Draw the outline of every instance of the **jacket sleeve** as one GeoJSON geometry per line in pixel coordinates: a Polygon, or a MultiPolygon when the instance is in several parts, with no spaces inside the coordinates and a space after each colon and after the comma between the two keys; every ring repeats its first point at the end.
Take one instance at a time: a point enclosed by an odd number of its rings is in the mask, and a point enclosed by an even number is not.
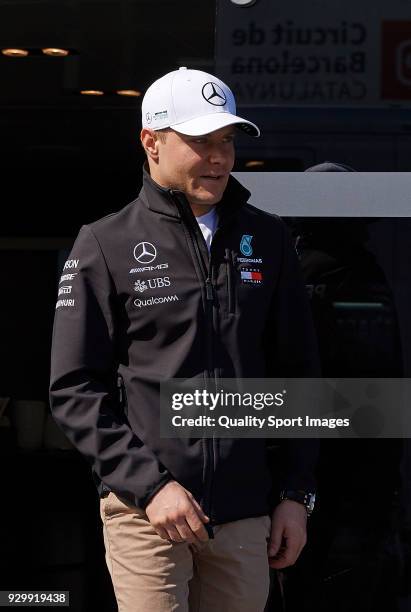
{"type": "Polygon", "coordinates": [[[89,226],[83,226],[66,263],[60,281],[53,332],[51,364],[50,401],[52,413],[56,421],[73,444],[88,460],[96,476],[114,492],[135,505],[144,508],[156,492],[172,477],[152,452],[132,431],[124,413],[120,408],[116,390],[117,372],[115,315],[115,288],[98,241],[89,226]]]}
{"type": "MultiPolygon", "coordinates": [[[[266,349],[268,368],[268,376],[274,378],[321,378],[320,361],[316,337],[312,319],[311,311],[299,262],[287,228],[284,222],[278,218],[282,229],[281,261],[278,282],[273,296],[266,338],[266,349]]],[[[282,489],[313,491],[316,485],[315,472],[318,460],[319,446],[319,439],[288,438],[274,441],[280,445],[279,454],[280,474],[276,473],[276,481],[282,489]]],[[[275,461],[277,470],[279,464],[275,461]]]]}

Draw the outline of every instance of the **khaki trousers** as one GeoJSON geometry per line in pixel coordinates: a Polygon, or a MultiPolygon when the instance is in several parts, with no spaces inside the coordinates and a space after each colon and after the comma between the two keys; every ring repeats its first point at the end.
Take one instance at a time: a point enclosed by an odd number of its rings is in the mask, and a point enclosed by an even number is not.
{"type": "Polygon", "coordinates": [[[195,550],[186,543],[171,543],[158,536],[143,510],[121,500],[112,492],[101,500],[100,505],[107,564],[111,576],[119,612],[263,612],[269,593],[269,570],[267,554],[267,542],[270,531],[270,519],[269,515],[240,520],[213,527],[215,537],[202,545],[201,551],[195,550]]]}

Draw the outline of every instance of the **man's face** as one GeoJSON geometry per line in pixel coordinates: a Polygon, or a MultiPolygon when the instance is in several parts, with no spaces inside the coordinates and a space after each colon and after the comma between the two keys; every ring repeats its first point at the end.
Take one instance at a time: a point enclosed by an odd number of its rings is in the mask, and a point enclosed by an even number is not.
{"type": "Polygon", "coordinates": [[[187,136],[171,130],[167,133],[165,142],[158,141],[158,162],[154,169],[151,165],[151,173],[154,180],[163,186],[183,191],[196,214],[201,213],[201,207],[204,207],[204,212],[221,200],[234,164],[235,155],[234,148],[234,139],[235,129],[232,125],[201,136],[187,136]]]}

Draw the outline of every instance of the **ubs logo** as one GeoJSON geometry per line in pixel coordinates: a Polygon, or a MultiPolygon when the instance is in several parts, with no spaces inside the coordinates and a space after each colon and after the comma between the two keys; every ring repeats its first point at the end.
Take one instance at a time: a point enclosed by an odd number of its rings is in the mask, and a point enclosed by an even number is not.
{"type": "Polygon", "coordinates": [[[142,293],[149,288],[154,289],[159,288],[166,287],[170,286],[171,282],[169,277],[158,277],[150,279],[144,281],[138,280],[134,283],[134,290],[142,293]]]}

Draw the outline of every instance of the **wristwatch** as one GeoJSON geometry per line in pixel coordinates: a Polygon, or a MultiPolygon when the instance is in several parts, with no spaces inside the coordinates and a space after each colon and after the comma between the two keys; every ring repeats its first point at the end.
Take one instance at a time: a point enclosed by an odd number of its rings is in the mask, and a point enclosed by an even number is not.
{"type": "Polygon", "coordinates": [[[280,501],[288,499],[297,502],[305,506],[307,512],[307,516],[311,515],[313,511],[315,503],[315,493],[303,491],[304,490],[282,490],[280,494],[280,501]]]}

